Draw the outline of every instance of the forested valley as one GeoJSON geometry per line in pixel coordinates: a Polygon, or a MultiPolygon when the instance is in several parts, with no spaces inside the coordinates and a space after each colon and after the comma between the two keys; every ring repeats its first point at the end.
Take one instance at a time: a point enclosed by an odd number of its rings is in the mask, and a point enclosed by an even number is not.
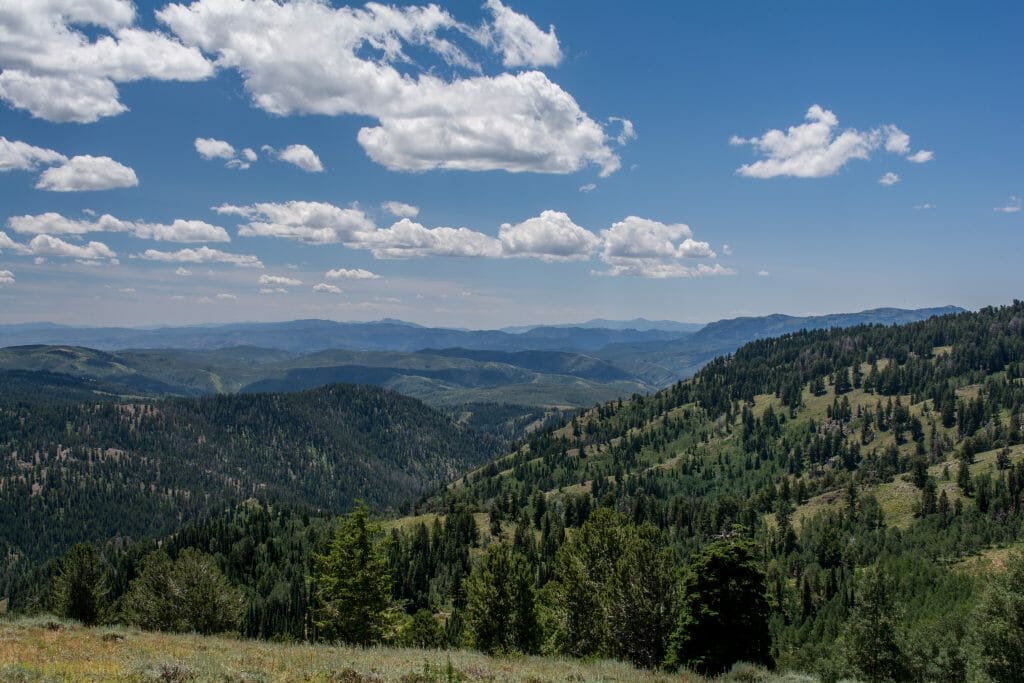
{"type": "Polygon", "coordinates": [[[171,401],[151,405],[5,406],[2,504],[7,557],[22,556],[4,583],[14,610],[53,611],[94,623],[121,621],[145,628],[205,632],[235,630],[254,638],[477,649],[496,654],[530,653],[620,659],[644,668],[719,673],[742,661],[811,674],[823,680],[1014,681],[1024,669],[1024,423],[1024,301],[893,327],[877,325],[800,332],[752,342],[660,392],[601,403],[552,427],[533,432],[506,454],[492,460],[487,440],[415,409],[389,393],[342,386],[300,394],[171,401]],[[96,451],[103,446],[161,455],[132,459],[117,451],[96,451]],[[85,511],[98,516],[76,533],[73,520],[85,511]],[[234,495],[212,493],[230,481],[234,495]],[[354,444],[340,458],[336,443],[354,444]]]}

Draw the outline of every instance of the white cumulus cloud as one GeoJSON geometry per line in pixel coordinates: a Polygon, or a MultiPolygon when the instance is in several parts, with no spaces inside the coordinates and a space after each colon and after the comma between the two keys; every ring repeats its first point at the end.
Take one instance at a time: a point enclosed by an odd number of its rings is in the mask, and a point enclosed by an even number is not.
{"type": "Polygon", "coordinates": [[[601,232],[604,244],[604,254],[606,258],[678,258],[711,257],[715,255],[707,242],[698,242],[693,239],[693,232],[686,224],[668,224],[635,216],[629,216],[601,232]]]}
{"type": "Polygon", "coordinates": [[[603,245],[602,258],[610,267],[599,275],[644,277],[660,279],[669,278],[688,278],[721,275],[732,275],[734,271],[717,263],[710,265],[703,263],[689,265],[687,259],[712,258],[716,256],[709,243],[693,239],[693,233],[689,226],[684,224],[669,224],[635,216],[629,216],[600,232],[603,245]]]}
{"type": "Polygon", "coordinates": [[[344,242],[357,233],[374,230],[374,224],[360,209],[342,208],[327,203],[317,202],[292,201],[285,203],[261,203],[245,206],[239,206],[226,204],[212,209],[220,214],[241,216],[251,220],[239,228],[239,235],[249,237],[279,237],[314,244],[328,244],[344,242]]]}
{"type": "Polygon", "coordinates": [[[41,166],[64,163],[68,160],[64,155],[52,150],[31,145],[22,141],[12,140],[0,136],[0,172],[4,172],[16,170],[27,171],[35,171],[41,166]]]}
{"type": "Polygon", "coordinates": [[[332,269],[325,273],[325,277],[332,279],[380,279],[380,275],[364,269],[332,269]]]}
{"type": "Polygon", "coordinates": [[[278,158],[281,160],[294,165],[307,172],[311,172],[316,173],[323,172],[324,168],[321,161],[314,151],[309,147],[303,144],[291,144],[279,153],[278,158]]]}
{"type": "Polygon", "coordinates": [[[136,13],[132,0],[47,0],[26,2],[7,1],[0,12],[0,99],[12,107],[26,110],[36,117],[51,121],[87,123],[125,112],[127,107],[119,101],[117,84],[145,79],[188,81],[202,80],[213,75],[214,67],[195,47],[187,47],[162,32],[143,30],[135,26],[136,13]]]}
{"type": "Polygon", "coordinates": [[[258,281],[260,285],[271,286],[298,286],[302,284],[302,281],[297,279],[284,276],[269,275],[265,274],[260,276],[258,281]]]}
{"type": "Polygon", "coordinates": [[[246,268],[264,268],[263,264],[255,255],[249,255],[229,253],[203,246],[195,249],[191,248],[182,249],[174,252],[170,252],[148,249],[136,257],[144,260],[173,263],[191,263],[195,264],[208,263],[217,263],[228,264],[246,268]]]}
{"type": "Polygon", "coordinates": [[[491,28],[491,38],[502,55],[503,63],[507,67],[523,67],[556,66],[562,61],[562,53],[553,25],[545,33],[528,16],[517,13],[497,0],[487,0],[485,7],[493,14],[493,24],[491,28]]]}
{"type": "Polygon", "coordinates": [[[389,227],[356,234],[345,243],[347,247],[370,250],[377,259],[398,259],[431,256],[498,257],[502,252],[501,243],[494,238],[479,232],[466,228],[439,227],[429,228],[408,219],[402,219],[389,227]]]}
{"type": "Polygon", "coordinates": [[[157,17],[185,44],[215,56],[219,67],[238,70],[255,106],[275,115],[311,114],[364,116],[377,121],[361,129],[356,137],[370,158],[392,170],[423,171],[432,169],[493,170],[571,173],[593,163],[605,176],[620,168],[604,128],[582,111],[574,98],[538,70],[486,75],[451,39],[463,35],[500,54],[507,65],[530,66],[557,63],[560,53],[553,29],[543,33],[531,21],[495,2],[490,6],[496,24],[475,28],[466,26],[437,5],[395,7],[371,3],[362,8],[334,7],[325,2],[294,1],[198,0],[189,5],[172,3],[157,11],[157,17]],[[434,52],[455,68],[455,75],[445,79],[428,70],[418,70],[405,50],[410,47],[434,52]]]}
{"type": "Polygon", "coordinates": [[[499,237],[504,255],[532,257],[547,261],[572,260],[583,260],[588,259],[600,242],[599,238],[588,230],[574,223],[566,213],[546,209],[538,216],[514,225],[507,223],[500,226],[499,237]]]}
{"type": "MultiPolygon", "coordinates": [[[[440,256],[487,258],[492,259],[526,257],[552,262],[589,259],[596,253],[612,268],[600,274],[654,277],[692,277],[734,274],[732,270],[717,264],[688,265],[685,261],[693,259],[714,259],[716,255],[707,242],[694,239],[692,231],[686,224],[668,224],[635,216],[629,216],[596,234],[574,223],[566,213],[550,210],[516,224],[507,223],[500,226],[497,237],[466,227],[428,227],[404,217],[386,228],[378,227],[358,209],[345,209],[321,202],[289,202],[284,204],[264,203],[245,206],[223,205],[214,209],[224,215],[235,215],[247,220],[239,229],[239,235],[287,238],[314,244],[342,244],[350,249],[369,250],[377,259],[397,259],[440,256]]],[[[328,278],[366,279],[377,276],[368,271],[337,269],[326,273],[328,278]]]]}
{"type": "Polygon", "coordinates": [[[4,250],[8,250],[18,254],[25,254],[29,253],[27,246],[23,244],[16,242],[12,239],[4,232],[0,231],[0,254],[4,250]]]}
{"type": "Polygon", "coordinates": [[[786,176],[802,178],[819,178],[834,175],[851,160],[869,158],[872,152],[882,147],[888,152],[898,154],[918,163],[931,159],[931,152],[923,151],[910,155],[910,136],[892,124],[865,131],[850,129],[838,131],[839,119],[833,112],[813,104],[805,114],[806,123],[788,127],[786,131],[772,129],[758,137],[744,138],[734,135],[729,142],[733,145],[750,145],[766,158],[738,167],[737,173],[746,177],[767,178],[786,176]]]}
{"type": "Polygon", "coordinates": [[[900,176],[892,171],[886,173],[879,178],[878,182],[883,185],[890,186],[894,185],[900,182],[900,176]]]}
{"type": "Polygon", "coordinates": [[[206,160],[217,159],[224,159],[226,160],[234,158],[236,153],[234,147],[229,143],[225,141],[212,138],[207,138],[197,137],[194,141],[194,146],[199,155],[206,160]]]}
{"type": "Polygon", "coordinates": [[[37,235],[28,243],[28,252],[36,256],[43,256],[73,258],[82,262],[95,263],[101,260],[115,260],[118,255],[106,245],[97,241],[91,241],[84,245],[72,244],[59,238],[48,235],[37,235]]]}
{"type": "Polygon", "coordinates": [[[250,168],[252,163],[258,160],[258,156],[252,148],[244,148],[238,153],[233,145],[226,141],[213,138],[205,138],[197,137],[194,141],[195,149],[204,160],[220,159],[225,161],[226,168],[242,170],[250,168]]]}
{"type": "Polygon", "coordinates": [[[0,286],[6,285],[10,285],[15,284],[16,280],[12,272],[8,270],[0,270],[0,286]]]}
{"type": "Polygon", "coordinates": [[[139,182],[134,170],[108,157],[97,157],[89,155],[74,156],[61,165],[49,168],[42,173],[36,185],[37,189],[63,192],[105,190],[138,186],[139,182]]]}
{"type": "Polygon", "coordinates": [[[319,293],[338,294],[342,294],[342,290],[337,286],[325,283],[320,283],[312,287],[313,291],[319,293]]]}
{"type": "Polygon", "coordinates": [[[159,224],[121,220],[106,213],[93,221],[71,219],[55,212],[48,212],[43,214],[33,215],[13,216],[8,219],[7,225],[16,232],[22,234],[79,235],[96,232],[120,232],[129,233],[138,238],[160,241],[179,242],[229,242],[230,238],[227,232],[221,227],[209,224],[202,221],[176,219],[170,224],[159,224]]]}
{"type": "Polygon", "coordinates": [[[380,206],[387,212],[394,216],[401,218],[414,218],[418,215],[420,210],[417,206],[397,201],[385,201],[380,206]]]}

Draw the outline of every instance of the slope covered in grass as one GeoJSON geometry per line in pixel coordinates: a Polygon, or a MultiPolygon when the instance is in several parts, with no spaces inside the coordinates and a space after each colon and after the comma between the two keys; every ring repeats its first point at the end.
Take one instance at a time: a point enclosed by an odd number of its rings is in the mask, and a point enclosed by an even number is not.
{"type": "MultiPolygon", "coordinates": [[[[624,663],[608,661],[583,662],[571,659],[535,657],[495,658],[464,650],[445,651],[404,648],[361,648],[321,645],[273,643],[230,638],[164,634],[117,628],[88,629],[69,622],[39,618],[0,622],[0,680],[53,681],[91,680],[116,681],[313,681],[355,683],[439,683],[451,681],[502,683],[524,683],[601,681],[607,683],[664,683],[686,681],[697,683],[706,680],[693,674],[667,674],[638,670],[624,663]]],[[[721,681],[755,681],[767,683],[801,683],[814,680],[806,676],[775,676],[759,668],[741,665],[721,681]]]]}

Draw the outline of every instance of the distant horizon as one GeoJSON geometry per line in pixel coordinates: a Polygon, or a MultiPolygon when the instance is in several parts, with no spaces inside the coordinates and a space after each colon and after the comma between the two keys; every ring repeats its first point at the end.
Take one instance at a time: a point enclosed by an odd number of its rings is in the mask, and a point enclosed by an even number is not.
{"type": "MultiPolygon", "coordinates": [[[[95,324],[91,325],[62,323],[51,320],[0,322],[0,328],[9,327],[53,326],[76,329],[110,329],[155,330],[163,328],[187,328],[216,327],[236,325],[272,325],[316,321],[342,324],[365,325],[395,323],[430,329],[446,329],[479,332],[521,330],[549,327],[555,328],[596,327],[595,323],[602,322],[618,324],[633,322],[660,323],[676,325],[705,326],[718,322],[751,318],[763,318],[773,316],[784,316],[794,318],[808,318],[857,314],[885,310],[911,311],[952,308],[967,311],[979,310],[951,304],[940,304],[913,308],[885,305],[855,310],[842,310],[807,313],[788,313],[780,311],[754,315],[736,315],[704,321],[686,321],[663,318],[654,319],[641,316],[617,319],[597,317],[581,321],[525,323],[498,327],[478,327],[422,324],[414,321],[390,317],[362,320],[345,320],[326,318],[289,318],[278,320],[255,320],[213,321],[179,324],[95,324]]],[[[1002,303],[985,305],[999,306],[1009,304],[1013,300],[1002,303]]]]}

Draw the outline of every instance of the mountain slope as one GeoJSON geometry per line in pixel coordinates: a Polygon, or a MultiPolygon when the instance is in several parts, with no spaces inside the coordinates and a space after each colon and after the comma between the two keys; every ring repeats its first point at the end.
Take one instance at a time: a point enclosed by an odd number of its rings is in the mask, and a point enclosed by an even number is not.
{"type": "Polygon", "coordinates": [[[601,350],[597,355],[655,386],[664,386],[679,379],[691,376],[711,359],[731,352],[750,341],[805,330],[841,328],[859,325],[883,325],[904,324],[928,319],[932,317],[963,312],[959,307],[947,306],[943,307],[908,310],[892,308],[873,309],[855,313],[800,317],[777,314],[767,316],[734,318],[711,323],[694,333],[673,341],[651,343],[643,342],[611,345],[601,350]]]}
{"type": "Polygon", "coordinates": [[[347,509],[362,498],[378,509],[388,509],[486,460],[495,446],[416,400],[376,388],[338,385],[295,394],[267,394],[167,400],[147,403],[86,403],[82,404],[0,403],[0,548],[0,555],[9,558],[1,582],[24,569],[24,563],[51,557],[77,541],[156,536],[170,532],[183,521],[248,497],[297,504],[336,513],[347,509]]]}
{"type": "MultiPolygon", "coordinates": [[[[476,513],[485,542],[506,539],[534,563],[541,593],[557,576],[559,550],[599,508],[615,509],[633,523],[654,525],[664,543],[687,557],[717,539],[749,534],[760,552],[772,605],[772,655],[778,667],[813,671],[830,681],[850,674],[850,624],[865,618],[858,608],[866,599],[892,618],[892,651],[901,669],[885,675],[914,680],[963,680],[961,664],[976,656],[966,637],[985,582],[977,567],[998,572],[998,565],[967,561],[974,553],[1003,559],[1024,537],[1024,301],[1009,306],[940,317],[897,327],[868,326],[799,332],[753,342],[708,364],[691,379],[652,395],[601,405],[555,429],[532,435],[521,447],[418,502],[415,517],[397,523],[407,556],[399,566],[417,566],[416,541],[434,522],[457,513],[476,513]],[[868,598],[874,576],[883,591],[868,598]]],[[[443,564],[421,582],[411,581],[402,596],[439,611],[458,598],[425,591],[445,569],[443,564]]]]}
{"type": "Polygon", "coordinates": [[[73,384],[97,401],[117,397],[195,396],[216,393],[292,392],[337,383],[364,383],[389,388],[439,407],[466,406],[473,403],[507,403],[536,408],[574,408],[653,388],[605,362],[586,355],[560,352],[534,351],[512,353],[459,350],[404,352],[330,350],[304,354],[245,346],[207,351],[177,349],[102,351],[80,347],[35,345],[0,349],[0,372],[19,372],[18,391],[31,394],[31,383],[40,383],[40,394],[60,375],[67,386],[73,384]]]}

